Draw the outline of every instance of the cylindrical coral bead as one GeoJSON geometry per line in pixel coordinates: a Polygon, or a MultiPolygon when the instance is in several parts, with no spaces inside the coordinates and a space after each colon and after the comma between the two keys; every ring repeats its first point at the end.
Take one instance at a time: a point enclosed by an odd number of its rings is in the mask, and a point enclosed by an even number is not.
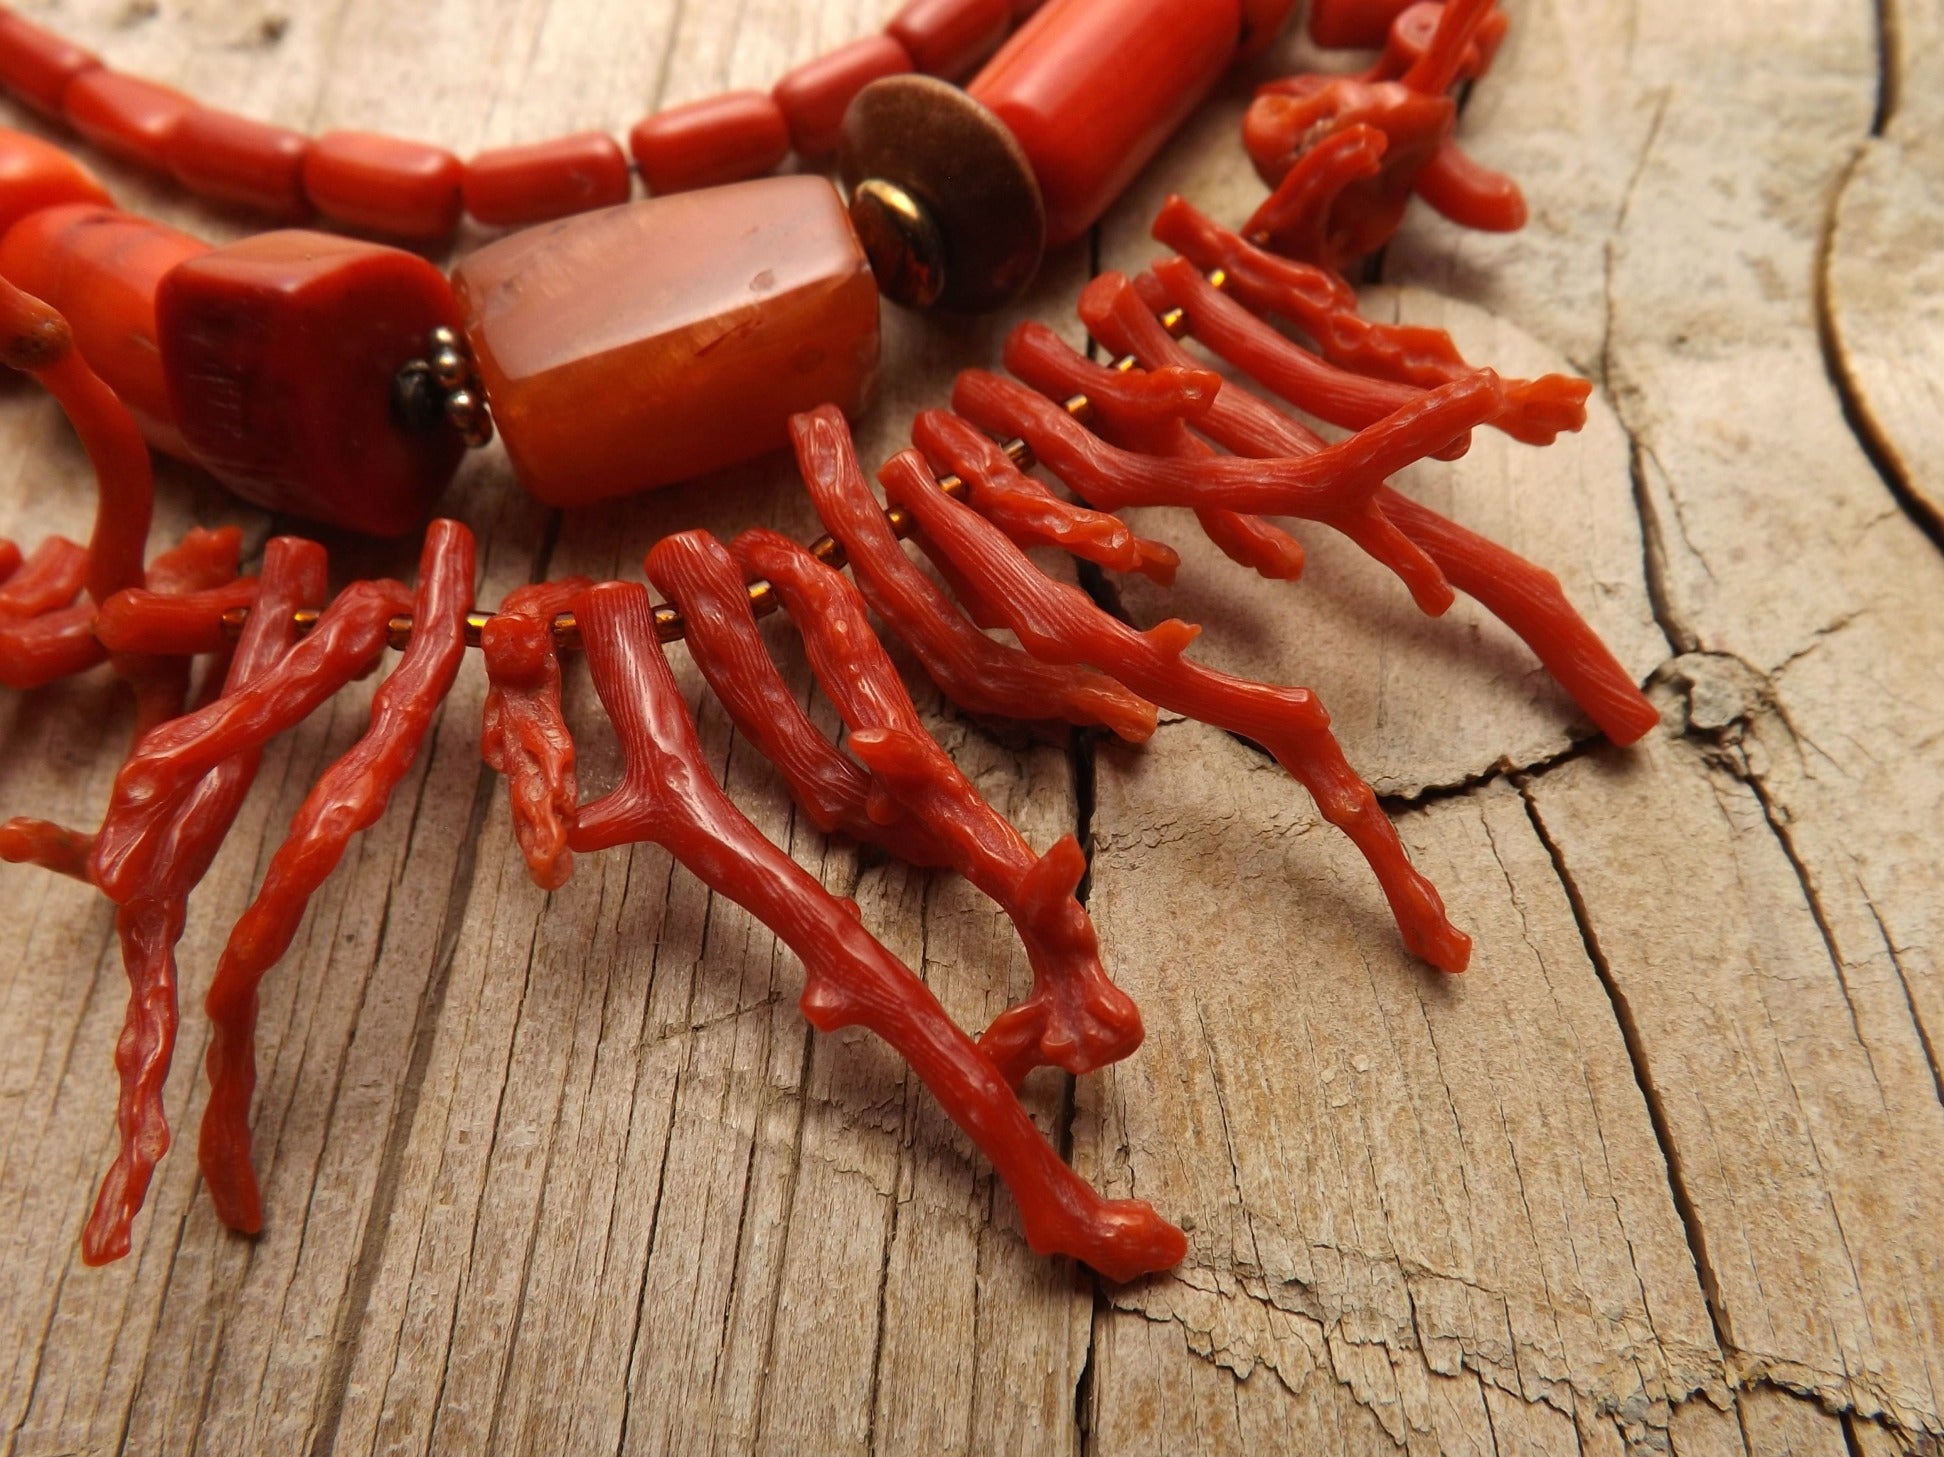
{"type": "Polygon", "coordinates": [[[144,79],[101,68],[83,72],[70,83],[63,98],[63,114],[76,131],[107,153],[160,170],[168,170],[167,149],[174,127],[197,106],[192,99],[168,87],[144,79]]]}
{"type": "Polygon", "coordinates": [[[1236,59],[1244,61],[1252,59],[1263,52],[1275,41],[1295,9],[1297,0],[1242,0],[1243,33],[1241,45],[1236,59]]]}
{"type": "Polygon", "coordinates": [[[44,209],[65,204],[88,203],[106,207],[111,199],[93,175],[66,153],[28,134],[0,128],[0,238],[20,219],[44,209]]]}
{"type": "Polygon", "coordinates": [[[793,69],[778,82],[772,93],[786,120],[793,145],[800,154],[815,159],[836,150],[843,117],[855,95],[872,81],[913,70],[912,59],[902,44],[890,35],[877,35],[854,41],[793,69]]]}
{"type": "Polygon", "coordinates": [[[304,134],[226,112],[200,107],[181,117],[169,138],[166,153],[169,168],[183,185],[205,196],[287,218],[304,216],[309,210],[303,183],[303,166],[311,143],[304,134]]]}
{"type": "Polygon", "coordinates": [[[48,115],[61,115],[64,92],[77,76],[102,66],[99,57],[11,12],[0,10],[0,84],[26,103],[48,115]]]}
{"type": "Polygon", "coordinates": [[[602,132],[587,132],[533,144],[488,150],[465,163],[462,193],[466,212],[484,224],[510,226],[542,222],[626,201],[632,192],[626,156],[613,138],[602,132]]]}
{"type": "Polygon", "coordinates": [[[972,96],[996,113],[1020,142],[1039,182],[1047,214],[1047,246],[1056,247],[1085,233],[1208,92],[1235,54],[1241,29],[1239,0],[1125,0],[1107,7],[1090,0],[1052,0],[1007,43],[968,88],[972,96]]]}
{"type": "Polygon", "coordinates": [[[740,90],[669,108],[639,122],[630,132],[630,148],[650,192],[662,194],[750,179],[767,173],[783,160],[790,148],[790,130],[781,108],[769,93],[740,90]]]}
{"type": "Polygon", "coordinates": [[[15,224],[0,243],[0,275],[65,314],[83,358],[133,412],[151,444],[181,458],[185,454],[169,402],[157,339],[155,299],[162,278],[180,263],[208,251],[206,244],[153,222],[99,206],[75,205],[44,209],[15,224]]]}
{"type": "Polygon", "coordinates": [[[998,46],[1012,25],[1012,7],[1008,0],[909,0],[886,27],[886,33],[900,42],[910,56],[915,70],[953,80],[967,73],[998,46]]]}
{"type": "Polygon", "coordinates": [[[1329,48],[1375,48],[1384,45],[1393,22],[1414,0],[1311,0],[1307,21],[1310,37],[1317,45],[1329,48]]]}
{"type": "Polygon", "coordinates": [[[326,134],[313,142],[303,164],[306,196],[319,211],[340,222],[398,236],[430,238],[444,237],[456,226],[461,210],[463,167],[456,155],[432,146],[371,133],[341,131],[326,134]]]}

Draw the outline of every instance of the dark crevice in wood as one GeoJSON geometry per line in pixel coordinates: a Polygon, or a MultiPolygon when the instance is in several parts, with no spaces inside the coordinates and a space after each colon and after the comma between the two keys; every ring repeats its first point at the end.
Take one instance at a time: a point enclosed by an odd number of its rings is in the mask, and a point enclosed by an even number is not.
{"type": "Polygon", "coordinates": [[[309,1448],[310,1457],[327,1457],[334,1449],[359,1336],[379,1272],[402,1177],[404,1156],[418,1109],[461,932],[474,885],[477,851],[494,788],[495,777],[482,763],[449,887],[432,969],[421,998],[412,1033],[410,1057],[383,1146],[369,1211],[318,1389],[319,1421],[309,1448]]]}
{"type": "Polygon", "coordinates": [[[1705,1230],[1686,1183],[1682,1157],[1668,1121],[1665,1105],[1657,1087],[1644,1036],[1629,1000],[1603,950],[1588,907],[1568,865],[1564,850],[1552,835],[1529,788],[1520,790],[1531,825],[1546,851],[1565,893],[1590,964],[1608,998],[1666,1170],[1669,1188],[1699,1280],[1717,1344],[1724,1357],[1732,1350],[1731,1324],[1709,1256],[1705,1230]]]}
{"type": "Polygon", "coordinates": [[[1870,131],[1873,137],[1882,137],[1896,114],[1901,98],[1900,82],[1903,56],[1903,37],[1897,21],[1897,0],[1875,0],[1874,11],[1878,66],[1878,80],[1876,100],[1870,131]]]}
{"type": "Polygon", "coordinates": [[[1859,447],[1898,507],[1940,552],[1944,552],[1944,514],[1911,487],[1895,447],[1869,412],[1862,388],[1846,367],[1832,296],[1832,272],[1836,238],[1836,220],[1857,167],[1869,155],[1870,143],[1859,147],[1832,190],[1818,245],[1813,293],[1817,339],[1826,374],[1846,422],[1859,447]]]}

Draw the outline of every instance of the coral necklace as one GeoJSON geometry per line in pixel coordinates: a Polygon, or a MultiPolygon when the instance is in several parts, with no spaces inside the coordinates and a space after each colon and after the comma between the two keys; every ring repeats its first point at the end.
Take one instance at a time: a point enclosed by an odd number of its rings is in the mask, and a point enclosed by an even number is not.
{"type": "MultiPolygon", "coordinates": [[[[319,234],[280,233],[211,251],[113,211],[73,163],[28,138],[0,138],[0,349],[61,398],[98,469],[102,500],[91,547],[46,543],[0,584],[0,678],[25,688],[110,660],[139,693],[141,730],[94,833],[18,819],[0,829],[0,854],[86,878],[113,901],[132,993],[119,1065],[122,1143],[83,1237],[90,1262],[119,1257],[169,1135],[160,1096],[175,1032],[173,949],[192,889],[232,823],[263,747],[398,645],[404,653],[373,699],[370,729],[311,790],[221,957],[209,995],[211,1092],[198,1151],[213,1201],[235,1229],[261,1227],[248,1130],[257,988],[355,833],[375,822],[415,758],[473,640],[490,679],[481,750],[510,783],[516,833],[538,884],[563,884],[574,852],[651,840],[766,922],[806,963],[805,1014],[817,1027],[868,1026],[907,1058],[1014,1190],[1029,1242],[1123,1279],[1179,1260],[1183,1236],[1142,1202],[1103,1200],[1058,1159],[1013,1095],[1034,1066],[1090,1072],[1139,1046],[1140,1015],[1107,976],[1077,890],[1085,860],[1070,836],[1036,856],[932,742],[865,614],[867,602],[951,700],[972,713],[1062,719],[1142,740],[1163,708],[1217,725],[1267,748],[1366,855],[1411,950],[1447,972],[1463,969],[1470,948],[1336,743],[1313,693],[1217,673],[1184,655],[1196,630],[1175,620],[1138,633],[1030,563],[1022,547],[1052,543],[1108,569],[1170,578],[1175,555],[1106,513],[1127,505],[1184,504],[1228,554],[1268,576],[1296,577],[1302,549],[1263,512],[1333,525],[1394,571],[1434,616],[1462,588],[1502,616],[1616,741],[1645,733],[1654,712],[1545,573],[1391,490],[1385,478],[1424,455],[1458,453],[1480,425],[1540,444],[1583,420],[1581,382],[1506,379],[1467,364],[1442,334],[1363,320],[1337,270],[1387,236],[1421,177],[1446,211],[1511,226],[1516,189],[1467,165],[1451,145],[1451,84],[1486,67],[1497,17],[1488,0],[1388,10],[1390,46],[1370,73],[1271,86],[1252,108],[1247,140],[1274,193],[1239,234],[1172,200],[1155,230],[1180,255],[1137,279],[1106,274],[1081,299],[1082,317],[1121,360],[1103,369],[1032,324],[1007,343],[1008,378],[972,370],[879,474],[891,511],[873,497],[845,426],[875,367],[876,297],[845,208],[820,180],[789,177],[639,203],[503,239],[463,263],[455,290],[415,256],[319,234]],[[261,501],[385,528],[416,517],[458,447],[449,425],[479,429],[481,383],[521,476],[544,499],[567,504],[686,475],[782,433],[829,535],[808,551],[771,533],[672,536],[648,554],[647,575],[673,602],[658,614],[640,583],[541,582],[476,613],[472,536],[454,521],[431,523],[415,589],[375,580],[327,596],[323,549],[292,537],[270,542],[256,578],[238,578],[236,534],[200,532],[143,566],[150,485],[139,429],[261,501]],[[779,769],[817,827],[961,872],[1007,910],[1033,963],[1033,992],[972,1040],[841,903],[759,834],[713,782],[659,644],[679,634],[737,726],[779,769]],[[622,782],[580,804],[559,653],[578,647],[623,750],[622,782]],[[785,608],[849,734],[841,750],[807,719],[766,654],[755,614],[785,608]],[[645,239],[687,286],[673,324],[620,271],[645,239]],[[1183,331],[1284,402],[1355,433],[1331,446],[1279,405],[1196,364],[1174,337],[1183,331]],[[643,472],[637,404],[675,441],[643,472]],[[958,603],[904,555],[898,534],[914,533],[958,603]],[[1090,506],[1058,497],[1020,468],[1037,459],[1090,506]],[[116,351],[152,317],[153,351],[116,351]],[[191,701],[189,657],[212,654],[191,701]],[[1263,323],[1272,315],[1300,330],[1309,349],[1263,323]]],[[[853,191],[880,272],[945,299],[974,247],[920,159],[894,177],[904,125],[929,106],[951,146],[977,148],[965,103],[899,85],[857,92],[845,124],[872,171],[853,191]]],[[[1065,77],[1069,125],[1103,83],[1072,89],[1078,57],[1097,67],[1102,7],[1053,0],[973,84],[996,116],[1065,77]]],[[[1121,154],[1067,151],[1023,109],[1002,124],[1053,237],[1086,227],[1120,184],[1121,154]]],[[[1185,40],[1217,20],[1224,65],[1251,18],[1285,7],[1151,0],[1170,23],[1142,46],[1198,78],[1209,65],[1185,40]]],[[[84,63],[63,82],[62,104],[129,94],[84,63]]],[[[17,85],[24,45],[0,25],[0,71],[17,85]]],[[[901,15],[962,17],[978,7],[940,2],[901,15]]]]}

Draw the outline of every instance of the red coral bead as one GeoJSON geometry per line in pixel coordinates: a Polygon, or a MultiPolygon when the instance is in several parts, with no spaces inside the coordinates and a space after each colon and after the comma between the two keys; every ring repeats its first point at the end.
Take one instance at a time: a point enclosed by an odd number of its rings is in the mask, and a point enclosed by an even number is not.
{"type": "Polygon", "coordinates": [[[626,156],[616,142],[605,133],[588,132],[528,145],[483,151],[465,164],[462,194],[466,212],[483,224],[512,226],[542,222],[627,201],[632,189],[626,156]]]}
{"type": "Polygon", "coordinates": [[[1052,0],[1013,36],[968,88],[972,96],[998,114],[1021,144],[1039,182],[1047,213],[1047,247],[1056,247],[1085,233],[1215,84],[1235,52],[1243,23],[1238,0],[1126,0],[1108,7],[1091,0],[1052,0]]]}
{"type": "Polygon", "coordinates": [[[1307,23],[1310,37],[1317,45],[1329,48],[1377,48],[1385,44],[1393,22],[1414,0],[1311,0],[1307,23]]]}
{"type": "Polygon", "coordinates": [[[66,153],[28,134],[0,128],[0,238],[19,220],[41,210],[65,204],[87,203],[106,207],[111,198],[90,172],[66,153]]]}
{"type": "Polygon", "coordinates": [[[886,27],[886,33],[901,43],[910,56],[915,70],[953,80],[967,73],[999,45],[1012,25],[1012,8],[1008,0],[909,0],[886,27]]]}
{"type": "Polygon", "coordinates": [[[61,116],[63,97],[70,83],[81,74],[101,67],[99,57],[11,12],[0,10],[0,82],[19,99],[48,115],[61,116]]]}
{"type": "Polygon", "coordinates": [[[456,155],[432,146],[371,133],[342,131],[325,134],[313,143],[304,161],[304,185],[310,201],[325,215],[350,225],[404,237],[441,238],[453,231],[461,211],[463,167],[456,155]]]}
{"type": "Polygon", "coordinates": [[[1236,57],[1238,61],[1250,60],[1266,51],[1278,37],[1296,8],[1296,0],[1242,0],[1243,29],[1241,45],[1236,57]]]}
{"type": "Polygon", "coordinates": [[[640,121],[630,132],[630,149],[650,191],[659,195],[759,177],[775,168],[790,151],[790,129],[782,110],[771,95],[756,91],[736,91],[670,108],[640,121]]]}
{"type": "Polygon", "coordinates": [[[401,367],[424,354],[428,332],[460,322],[451,289],[439,270],[411,253],[365,241],[289,229],[258,235],[182,263],[162,280],[156,303],[161,369],[188,454],[238,494],[267,507],[384,536],[409,530],[421,522],[464,454],[460,436],[441,421],[419,428],[392,416],[393,381],[401,367]]]}
{"type": "Polygon", "coordinates": [[[45,209],[18,222],[0,243],[0,275],[66,315],[80,354],[136,417],[150,443],[179,458],[185,454],[164,383],[157,334],[155,295],[164,276],[180,263],[208,251],[206,244],[157,223],[100,206],[75,205],[45,209]]]}
{"type": "Polygon", "coordinates": [[[872,81],[913,70],[912,58],[900,42],[887,34],[859,39],[793,69],[778,82],[772,93],[787,122],[793,144],[800,155],[816,159],[834,151],[838,144],[843,116],[857,93],[872,81]]]}
{"type": "Polygon", "coordinates": [[[284,218],[302,217],[310,211],[303,184],[303,167],[311,143],[304,134],[222,111],[199,107],[180,118],[167,142],[166,157],[170,169],[181,184],[204,196],[248,207],[284,218]]]}
{"type": "Polygon", "coordinates": [[[80,73],[68,86],[63,99],[63,111],[71,126],[90,142],[114,156],[160,170],[168,170],[167,150],[172,132],[182,118],[197,108],[193,100],[178,91],[141,78],[99,68],[80,73]]]}

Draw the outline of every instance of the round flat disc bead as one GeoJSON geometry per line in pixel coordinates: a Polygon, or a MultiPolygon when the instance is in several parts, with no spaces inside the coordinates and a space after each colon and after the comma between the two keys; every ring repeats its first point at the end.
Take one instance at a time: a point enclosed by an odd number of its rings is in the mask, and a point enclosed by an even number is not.
{"type": "Polygon", "coordinates": [[[0,10],[0,84],[20,100],[49,115],[61,116],[63,97],[69,84],[82,73],[100,68],[101,62],[97,56],[7,10],[0,10]]]}
{"type": "Polygon", "coordinates": [[[778,82],[772,94],[787,121],[792,143],[799,154],[812,159],[825,156],[838,149],[844,116],[854,98],[873,81],[913,70],[912,60],[902,44],[887,34],[857,40],[791,70],[778,82]]]}
{"type": "Polygon", "coordinates": [[[533,144],[496,149],[480,153],[465,164],[462,191],[465,211],[479,221],[494,226],[514,226],[541,222],[624,202],[633,193],[627,158],[613,138],[602,132],[587,132],[533,144]]]}
{"type": "Polygon", "coordinates": [[[310,207],[303,186],[303,167],[311,142],[304,134],[219,110],[196,108],[179,119],[167,141],[166,156],[170,170],[184,186],[204,196],[287,219],[307,216],[310,207]]]}
{"type": "Polygon", "coordinates": [[[109,154],[159,170],[168,171],[168,145],[174,129],[183,117],[197,109],[194,100],[168,87],[141,78],[105,69],[93,69],[80,74],[70,83],[63,99],[63,113],[70,124],[87,140],[109,154]]]}
{"type": "Polygon", "coordinates": [[[899,41],[910,55],[915,71],[954,80],[968,73],[1003,41],[1013,21],[1010,0],[909,0],[886,26],[886,33],[899,41]]]}
{"type": "Polygon", "coordinates": [[[264,233],[199,256],[172,270],[162,282],[156,304],[161,363],[172,405],[189,456],[240,495],[269,508],[384,536],[410,531],[423,520],[464,454],[464,441],[442,420],[401,421],[392,406],[399,371],[423,354],[431,330],[460,322],[451,288],[439,270],[411,253],[364,241],[304,230],[264,233]]]}
{"type": "Polygon", "coordinates": [[[306,194],[318,211],[340,222],[398,236],[429,239],[445,237],[457,226],[462,203],[463,165],[454,154],[432,146],[371,133],[339,131],[316,138],[306,156],[303,175],[306,194]]]}
{"type": "Polygon", "coordinates": [[[630,150],[651,193],[663,194],[745,180],[765,175],[783,161],[790,148],[790,129],[782,110],[770,93],[740,90],[668,108],[638,123],[630,132],[630,150]]]}
{"type": "Polygon", "coordinates": [[[1030,159],[1005,125],[960,88],[932,77],[902,76],[879,81],[860,94],[845,120],[840,169],[882,285],[897,302],[967,313],[990,311],[1019,295],[1036,273],[1043,250],[1046,219],[1030,159]],[[930,299],[899,287],[897,281],[917,264],[919,278],[934,271],[929,260],[907,254],[930,247],[928,228],[939,240],[938,281],[930,299]],[[888,183],[923,211],[925,223],[914,227],[903,222],[901,203],[862,186],[873,181],[888,183]]]}
{"type": "Polygon", "coordinates": [[[91,204],[103,207],[111,205],[109,195],[89,171],[65,152],[26,133],[0,128],[0,238],[18,221],[35,212],[66,204],[91,204]]]}

